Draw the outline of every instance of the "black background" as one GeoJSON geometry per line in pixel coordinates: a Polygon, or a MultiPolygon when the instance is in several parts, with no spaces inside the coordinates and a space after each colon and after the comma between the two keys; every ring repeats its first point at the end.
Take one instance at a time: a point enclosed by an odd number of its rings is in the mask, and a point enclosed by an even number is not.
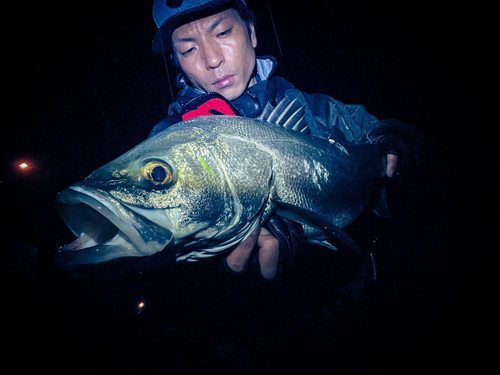
{"type": "MultiPolygon", "coordinates": [[[[493,138],[493,122],[486,117],[486,98],[493,68],[487,52],[492,44],[486,7],[440,6],[436,3],[295,2],[270,4],[283,56],[280,56],[266,1],[247,1],[257,15],[258,55],[274,55],[278,60],[277,72],[303,91],[325,93],[345,103],[363,104],[377,118],[395,117],[415,126],[426,136],[426,159],[419,169],[392,182],[390,201],[393,217],[386,236],[392,253],[381,254],[379,282],[373,286],[373,297],[338,334],[330,316],[317,318],[326,334],[311,334],[306,304],[318,296],[303,285],[311,282],[313,271],[267,288],[248,279],[235,282],[210,271],[212,264],[166,270],[167,275],[150,274],[102,280],[75,279],[52,270],[50,258],[58,247],[74,238],[57,214],[54,202],[56,193],[139,143],[164,116],[172,99],[163,57],[152,53],[149,46],[156,30],[149,2],[106,1],[56,5],[40,2],[10,10],[13,19],[4,33],[4,112],[1,142],[0,190],[6,298],[5,308],[15,329],[11,346],[16,353],[41,353],[40,368],[96,374],[105,369],[169,370],[180,373],[200,367],[229,372],[284,369],[313,372],[325,364],[346,374],[365,366],[373,370],[407,370],[438,365],[444,368],[463,364],[482,365],[479,341],[487,329],[487,247],[484,239],[492,213],[485,205],[493,178],[487,162],[493,160],[493,149],[486,146],[488,138],[493,138]],[[22,173],[15,167],[19,160],[31,160],[33,169],[22,173]],[[282,313],[286,304],[303,310],[298,315],[282,313]],[[19,249],[29,249],[28,243],[37,248],[36,258],[19,249]],[[145,299],[146,308],[138,315],[135,305],[145,299]],[[236,285],[225,290],[225,282],[236,285]]],[[[322,261],[318,254],[307,264],[314,270],[314,260],[322,261]]],[[[169,66],[172,85],[176,75],[169,66]]]]}

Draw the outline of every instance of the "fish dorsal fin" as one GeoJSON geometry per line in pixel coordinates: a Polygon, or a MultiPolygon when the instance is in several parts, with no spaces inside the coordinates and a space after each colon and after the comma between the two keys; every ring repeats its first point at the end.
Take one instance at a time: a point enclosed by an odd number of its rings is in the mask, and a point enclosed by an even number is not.
{"type": "Polygon", "coordinates": [[[328,242],[336,248],[347,251],[354,257],[363,257],[363,253],[351,237],[345,233],[342,229],[327,220],[322,216],[312,211],[284,202],[279,199],[271,199],[277,208],[276,213],[280,216],[284,217],[292,221],[298,222],[302,224],[311,225],[320,229],[326,233],[329,237],[328,242]]]}
{"type": "Polygon", "coordinates": [[[258,120],[274,124],[285,128],[286,129],[301,132],[305,134],[310,134],[310,129],[306,117],[306,109],[305,111],[306,103],[303,94],[296,90],[289,90],[283,100],[281,100],[274,108],[268,101],[261,115],[257,118],[258,120]]]}

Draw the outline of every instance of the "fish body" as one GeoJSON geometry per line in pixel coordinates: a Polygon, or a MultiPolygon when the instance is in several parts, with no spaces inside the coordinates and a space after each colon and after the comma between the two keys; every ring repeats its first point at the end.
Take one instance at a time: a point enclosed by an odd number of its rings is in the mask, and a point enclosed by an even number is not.
{"type": "Polygon", "coordinates": [[[375,144],[358,145],[348,149],[337,143],[305,134],[259,120],[233,116],[203,116],[176,124],[141,143],[131,150],[93,172],[84,180],[58,194],[57,203],[62,218],[78,238],[72,243],[61,248],[57,255],[60,267],[68,269],[76,266],[100,263],[115,259],[131,257],[147,257],[160,252],[173,261],[196,261],[217,255],[237,245],[273,213],[303,223],[306,237],[312,242],[324,241],[353,221],[367,205],[379,183],[382,174],[381,151],[375,144]]]}

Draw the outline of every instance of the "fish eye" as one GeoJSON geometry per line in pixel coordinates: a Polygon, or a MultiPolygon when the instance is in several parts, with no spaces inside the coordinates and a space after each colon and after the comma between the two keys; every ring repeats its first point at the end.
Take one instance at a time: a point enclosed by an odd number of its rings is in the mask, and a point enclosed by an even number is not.
{"type": "Polygon", "coordinates": [[[151,161],[147,163],[142,167],[142,175],[147,179],[153,184],[157,186],[163,186],[168,184],[172,181],[173,177],[173,173],[171,167],[167,164],[161,161],[151,161]]]}

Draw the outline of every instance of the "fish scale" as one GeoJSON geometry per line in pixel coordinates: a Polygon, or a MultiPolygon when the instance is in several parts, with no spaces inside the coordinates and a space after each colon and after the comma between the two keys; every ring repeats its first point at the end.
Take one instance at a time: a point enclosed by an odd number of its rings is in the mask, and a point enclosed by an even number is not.
{"type": "Polygon", "coordinates": [[[99,263],[121,258],[146,257],[162,253],[174,261],[197,261],[226,252],[245,239],[256,226],[260,225],[274,213],[302,223],[308,240],[317,242],[336,237],[339,243],[354,247],[340,229],[354,220],[366,206],[379,183],[382,170],[380,160],[382,153],[378,146],[369,144],[354,146],[348,150],[337,143],[307,135],[308,131],[300,101],[287,99],[289,103],[284,103],[273,110],[268,107],[265,111],[268,117],[278,119],[279,124],[267,122],[265,118],[254,119],[232,116],[211,116],[197,117],[174,125],[144,141],[128,152],[95,171],[85,179],[60,193],[57,200],[61,216],[76,235],[86,239],[63,247],[58,252],[59,265],[66,269],[99,263]],[[151,170],[148,164],[160,169],[164,182],[152,181],[144,171],[151,170]],[[102,213],[90,215],[90,211],[95,210],[97,199],[108,208],[102,213]],[[78,209],[87,206],[85,215],[78,209]],[[114,218],[114,211],[122,217],[114,218]],[[108,229],[103,234],[99,227],[108,229]]]}

